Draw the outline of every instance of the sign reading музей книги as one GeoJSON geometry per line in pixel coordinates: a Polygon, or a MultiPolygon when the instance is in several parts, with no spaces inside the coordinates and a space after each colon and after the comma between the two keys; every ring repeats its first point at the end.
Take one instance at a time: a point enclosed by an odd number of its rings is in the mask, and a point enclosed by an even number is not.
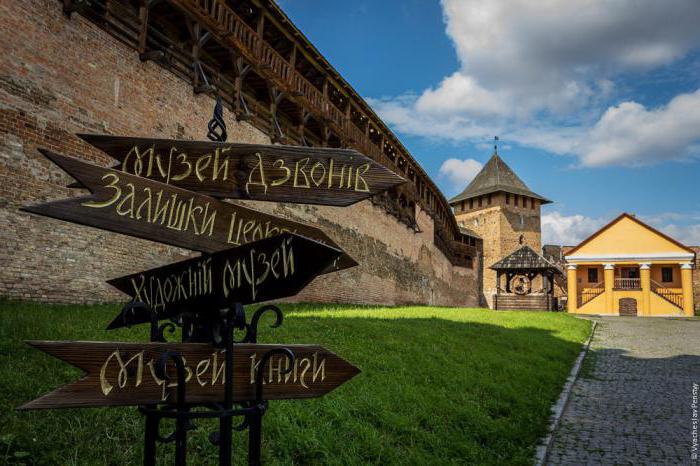
{"type": "MultiPolygon", "coordinates": [[[[176,458],[184,458],[185,412],[180,403],[225,402],[214,416],[230,426],[221,432],[230,432],[231,402],[260,401],[264,389],[265,399],[318,397],[353,377],[360,370],[317,345],[256,345],[257,310],[249,325],[238,306],[291,296],[302,290],[315,276],[352,267],[358,264],[319,228],[216,199],[216,197],[346,206],[405,182],[402,178],[353,150],[323,149],[81,135],[84,139],[119,161],[115,168],[106,168],[45,150],[40,151],[77,181],[70,186],[89,190],[90,194],[23,208],[29,212],[202,252],[202,256],[108,281],[133,299],[108,326],[114,328],[150,322],[152,343],[62,342],[37,341],[28,343],[88,372],[85,377],[24,405],[24,409],[55,407],[173,403],[172,391],[178,392],[176,458]],[[182,327],[187,343],[165,343],[159,320],[168,318],[182,327]],[[245,344],[234,344],[233,329],[246,329],[245,344]],[[182,383],[173,382],[173,367],[162,363],[175,356],[178,378],[182,383]],[[222,364],[222,343],[230,365],[222,364]],[[221,338],[222,327],[231,335],[221,338]]],[[[158,421],[169,414],[147,409],[146,462],[152,465],[155,437],[149,418],[158,421]]],[[[260,419],[266,408],[261,404],[246,411],[258,448],[260,419]]],[[[228,457],[223,452],[230,443],[220,442],[220,459],[228,457]]],[[[260,458],[249,450],[249,458],[260,458]]]]}

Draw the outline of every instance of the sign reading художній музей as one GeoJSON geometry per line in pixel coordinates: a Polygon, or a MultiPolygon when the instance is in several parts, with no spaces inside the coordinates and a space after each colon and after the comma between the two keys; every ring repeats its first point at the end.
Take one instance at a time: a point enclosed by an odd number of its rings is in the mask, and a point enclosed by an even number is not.
{"type": "Polygon", "coordinates": [[[81,134],[81,138],[116,159],[119,163],[116,168],[124,172],[216,197],[338,206],[347,206],[398,185],[407,181],[395,173],[352,149],[324,148],[271,145],[237,144],[216,142],[172,140],[81,134]]]}
{"type": "MultiPolygon", "coordinates": [[[[22,210],[59,219],[206,253],[213,253],[285,232],[292,232],[340,249],[324,232],[315,227],[295,221],[284,219],[173,186],[84,162],[74,158],[42,150],[45,155],[90,191],[90,195],[72,198],[23,207],[22,210]]],[[[346,253],[342,253],[324,272],[330,272],[356,266],[356,262],[346,253]]]]}
{"type": "MultiPolygon", "coordinates": [[[[225,373],[225,351],[202,343],[134,343],[112,342],[46,341],[29,341],[28,344],[85,371],[85,376],[23,405],[19,409],[86,407],[174,403],[177,384],[172,365],[167,370],[171,376],[167,378],[157,370],[158,361],[165,351],[180,353],[185,363],[186,403],[222,402],[224,395],[225,373]]],[[[236,344],[233,351],[233,399],[237,402],[254,400],[256,376],[259,371],[264,386],[265,399],[285,399],[321,397],[359,373],[357,368],[328,350],[316,345],[236,344]],[[284,356],[273,356],[264,368],[260,367],[263,354],[269,350],[283,347],[289,349],[294,356],[293,364],[284,356]]]]}
{"type": "MultiPolygon", "coordinates": [[[[160,320],[195,309],[221,309],[231,302],[246,304],[266,301],[295,295],[339,256],[343,251],[290,233],[279,235],[220,252],[179,262],[111,280],[108,283],[130,296],[133,301],[146,303],[160,320]]],[[[126,306],[108,327],[109,329],[149,322],[149,312],[139,312],[138,308],[126,306]]]]}

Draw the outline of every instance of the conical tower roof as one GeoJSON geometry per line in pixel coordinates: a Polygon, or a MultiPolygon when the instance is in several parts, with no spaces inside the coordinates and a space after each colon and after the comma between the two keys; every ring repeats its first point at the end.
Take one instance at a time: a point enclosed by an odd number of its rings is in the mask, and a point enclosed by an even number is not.
{"type": "Polygon", "coordinates": [[[496,152],[462,193],[450,199],[449,203],[454,204],[461,201],[490,193],[501,192],[506,192],[538,199],[544,204],[553,202],[531,191],[527,186],[500,157],[496,152]]]}

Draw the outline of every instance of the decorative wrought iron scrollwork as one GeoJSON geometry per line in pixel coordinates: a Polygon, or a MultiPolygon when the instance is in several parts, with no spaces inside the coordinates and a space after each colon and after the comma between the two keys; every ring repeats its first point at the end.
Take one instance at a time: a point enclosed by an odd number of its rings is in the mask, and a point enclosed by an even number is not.
{"type": "Polygon", "coordinates": [[[256,310],[251,318],[250,323],[244,323],[244,327],[246,331],[244,338],[236,343],[257,343],[258,326],[259,322],[263,315],[269,311],[275,313],[275,322],[269,326],[271,328],[276,328],[281,326],[283,321],[283,315],[281,310],[277,306],[269,304],[261,307],[256,310]]]}
{"type": "Polygon", "coordinates": [[[275,317],[269,328],[278,328],[283,322],[283,313],[276,305],[265,305],[255,311],[248,322],[244,307],[239,303],[233,303],[230,307],[209,313],[183,313],[159,325],[157,314],[151,307],[144,303],[135,302],[130,304],[129,312],[150,312],[151,330],[151,341],[166,342],[164,333],[174,334],[178,327],[182,329],[182,342],[206,342],[225,349],[227,372],[225,388],[226,402],[220,403],[196,404],[197,410],[191,410],[195,406],[186,404],[186,367],[179,352],[164,351],[154,366],[155,373],[167,386],[174,376],[178,381],[175,389],[176,403],[164,406],[141,406],[140,411],[147,416],[146,450],[150,452],[144,459],[145,464],[155,464],[155,444],[175,442],[176,464],[184,458],[186,447],[186,432],[196,427],[191,420],[199,418],[220,418],[220,429],[209,434],[209,441],[220,448],[220,464],[229,464],[232,438],[232,431],[249,431],[249,450],[248,455],[250,464],[259,464],[262,418],[267,410],[268,405],[264,397],[263,381],[265,370],[274,356],[286,357],[287,363],[280,375],[289,374],[293,369],[295,361],[294,353],[288,348],[275,348],[263,354],[255,376],[255,401],[233,403],[233,387],[232,383],[233,351],[235,344],[257,342],[258,326],[263,316],[272,313],[275,317]],[[165,436],[160,432],[162,418],[176,419],[175,430],[165,436]],[[235,330],[246,331],[240,342],[234,339],[235,330]],[[231,425],[232,417],[241,417],[241,423],[231,425]],[[169,363],[175,363],[175,373],[167,371],[169,363]]]}

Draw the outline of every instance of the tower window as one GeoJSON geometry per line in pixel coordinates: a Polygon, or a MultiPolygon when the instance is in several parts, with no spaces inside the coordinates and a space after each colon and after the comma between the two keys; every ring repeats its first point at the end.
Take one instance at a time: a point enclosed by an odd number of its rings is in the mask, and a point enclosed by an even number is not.
{"type": "Polygon", "coordinates": [[[487,204],[490,205],[491,205],[492,201],[492,196],[490,192],[487,196],[487,204]]]}
{"type": "Polygon", "coordinates": [[[478,207],[482,207],[482,196],[479,196],[478,201],[478,207]]]}
{"type": "Polygon", "coordinates": [[[521,246],[524,242],[524,235],[520,235],[519,238],[519,243],[521,246]]]}
{"type": "Polygon", "coordinates": [[[469,209],[472,209],[473,207],[473,199],[469,199],[469,209]]]}
{"type": "Polygon", "coordinates": [[[510,204],[510,193],[506,193],[505,195],[506,199],[506,204],[510,204]]]}
{"type": "Polygon", "coordinates": [[[516,206],[517,208],[518,204],[518,196],[516,195],[514,195],[514,206],[516,206]]]}
{"type": "Polygon", "coordinates": [[[531,198],[531,209],[535,209],[535,199],[533,198],[531,198]]]}

